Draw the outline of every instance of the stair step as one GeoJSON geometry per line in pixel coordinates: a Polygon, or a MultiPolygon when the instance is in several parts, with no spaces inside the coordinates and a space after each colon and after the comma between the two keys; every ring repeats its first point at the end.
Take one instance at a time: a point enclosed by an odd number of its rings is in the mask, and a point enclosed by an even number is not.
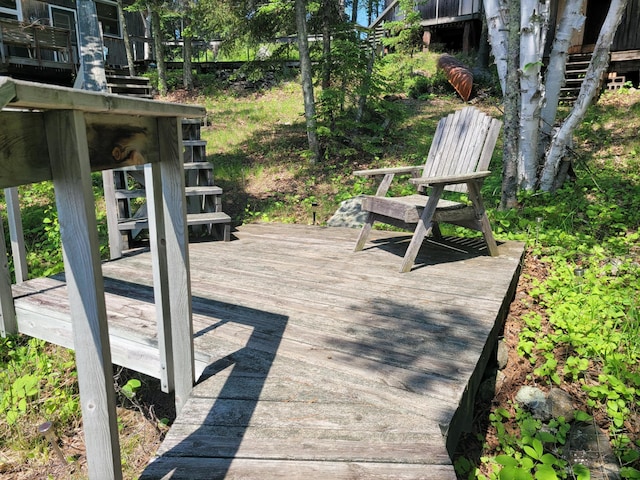
{"type": "Polygon", "coordinates": [[[202,140],[183,140],[183,146],[206,146],[207,142],[208,141],[202,140]]]}
{"type": "Polygon", "coordinates": [[[189,186],[185,188],[185,196],[211,195],[222,195],[223,191],[221,187],[213,185],[214,186],[189,186]]]}
{"type": "MultiPolygon", "coordinates": [[[[208,186],[189,186],[185,187],[185,195],[188,196],[215,195],[222,195],[223,192],[222,188],[214,185],[208,186]]],[[[129,199],[142,198],[146,196],[144,189],[131,189],[129,190],[119,189],[115,191],[115,199],[129,199]]]]}
{"type": "MultiPolygon", "coordinates": [[[[230,216],[222,212],[206,212],[208,213],[187,214],[187,226],[200,225],[224,225],[223,236],[223,241],[230,241],[230,228],[231,220],[230,216]]],[[[118,222],[118,227],[120,231],[136,230],[148,228],[148,218],[142,217],[138,218],[124,219],[118,222]]]]}
{"type": "Polygon", "coordinates": [[[213,166],[208,162],[187,162],[185,163],[184,164],[184,169],[187,170],[213,170],[213,166]]]}

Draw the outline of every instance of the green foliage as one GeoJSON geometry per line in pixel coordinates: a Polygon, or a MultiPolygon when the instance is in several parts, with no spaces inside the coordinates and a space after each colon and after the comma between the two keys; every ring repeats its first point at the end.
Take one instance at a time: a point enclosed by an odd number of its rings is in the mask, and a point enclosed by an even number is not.
{"type": "Polygon", "coordinates": [[[0,338],[0,416],[7,422],[0,422],[0,448],[11,444],[14,449],[28,451],[36,448],[42,442],[32,426],[49,420],[61,425],[76,424],[80,418],[80,410],[73,352],[60,349],[55,356],[51,356],[51,350],[45,341],[37,339],[18,336],[0,338]]]}
{"type": "Polygon", "coordinates": [[[512,420],[512,416],[505,408],[499,408],[490,414],[489,420],[496,431],[501,442],[500,446],[502,453],[493,458],[483,457],[482,461],[492,472],[489,478],[493,480],[510,480],[514,479],[533,480],[549,480],[563,478],[567,478],[566,470],[567,464],[561,457],[562,447],[565,443],[567,432],[571,426],[562,419],[554,420],[543,428],[542,422],[533,418],[530,414],[515,407],[515,419],[519,428],[517,432],[507,432],[504,422],[512,420]]]}

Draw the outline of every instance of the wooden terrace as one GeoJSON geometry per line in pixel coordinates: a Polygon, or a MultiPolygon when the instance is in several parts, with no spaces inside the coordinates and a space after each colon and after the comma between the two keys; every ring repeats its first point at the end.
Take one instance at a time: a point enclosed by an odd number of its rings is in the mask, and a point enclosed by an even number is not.
{"type": "MultiPolygon", "coordinates": [[[[142,474],[142,479],[296,478],[323,479],[454,479],[450,455],[462,432],[471,422],[473,398],[496,344],[518,277],[523,245],[509,241],[499,246],[496,257],[485,254],[482,240],[447,239],[448,247],[424,241],[411,272],[397,273],[411,234],[373,231],[364,251],[354,252],[358,230],[312,226],[260,224],[241,226],[232,242],[188,243],[180,118],[201,118],[203,108],[53,87],[4,78],[0,80],[0,172],[0,189],[4,187],[17,282],[12,286],[7,261],[0,262],[0,334],[22,333],[75,349],[90,479],[122,479],[112,364],[118,364],[159,378],[162,390],[175,393],[177,417],[155,459],[142,474]],[[149,222],[149,250],[100,264],[90,171],[144,164],[149,222]],[[64,276],[26,280],[16,185],[53,179],[60,223],[65,266],[64,276]],[[128,156],[116,155],[126,146],[128,156]]],[[[0,257],[7,258],[4,236],[0,235],[0,257]]]]}
{"type": "MultiPolygon", "coordinates": [[[[232,242],[190,243],[194,343],[198,381],[152,463],[142,475],[142,479],[290,478],[339,479],[345,478],[438,479],[456,478],[450,456],[462,430],[470,424],[474,393],[493,350],[518,276],[523,244],[509,242],[499,246],[500,256],[491,258],[475,248],[482,242],[458,242],[457,249],[471,249],[469,254],[425,242],[412,273],[398,274],[398,267],[410,238],[409,234],[374,231],[367,249],[357,253],[352,252],[359,230],[297,225],[253,224],[240,227],[232,242]]],[[[159,361],[155,328],[152,263],[150,252],[139,252],[102,264],[113,361],[158,377],[159,361]]],[[[20,332],[71,346],[71,326],[65,285],[62,278],[34,279],[13,287],[20,332]]]]}

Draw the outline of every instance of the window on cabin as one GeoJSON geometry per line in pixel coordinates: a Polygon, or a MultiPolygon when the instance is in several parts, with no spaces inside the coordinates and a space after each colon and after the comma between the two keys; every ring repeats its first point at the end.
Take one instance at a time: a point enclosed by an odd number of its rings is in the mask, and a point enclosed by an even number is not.
{"type": "MultiPolygon", "coordinates": [[[[98,20],[102,26],[103,35],[117,37],[121,37],[120,25],[117,7],[116,3],[96,1],[96,8],[98,20]]],[[[0,0],[1,1],[7,1],[5,0],[0,0]]]]}
{"type": "Polygon", "coordinates": [[[17,0],[0,0],[0,18],[5,18],[9,19],[16,20],[20,19],[18,8],[17,0]]]}

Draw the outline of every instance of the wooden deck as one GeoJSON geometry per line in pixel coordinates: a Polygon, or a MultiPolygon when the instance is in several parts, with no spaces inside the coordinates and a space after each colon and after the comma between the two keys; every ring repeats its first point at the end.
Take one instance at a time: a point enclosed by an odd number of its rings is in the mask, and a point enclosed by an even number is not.
{"type": "MultiPolygon", "coordinates": [[[[231,242],[190,243],[195,348],[198,370],[204,372],[152,462],[143,473],[142,479],[355,479],[456,479],[449,453],[470,419],[473,394],[494,348],[518,276],[523,244],[510,242],[500,245],[500,256],[492,258],[476,251],[463,253],[425,243],[411,273],[397,273],[410,235],[375,231],[363,252],[352,252],[359,230],[295,225],[254,224],[241,227],[231,242]]],[[[141,253],[103,264],[114,362],[158,376],[150,254],[141,253]]],[[[66,334],[71,341],[64,283],[55,279],[36,279],[13,288],[20,331],[63,344],[66,334]]]]}

